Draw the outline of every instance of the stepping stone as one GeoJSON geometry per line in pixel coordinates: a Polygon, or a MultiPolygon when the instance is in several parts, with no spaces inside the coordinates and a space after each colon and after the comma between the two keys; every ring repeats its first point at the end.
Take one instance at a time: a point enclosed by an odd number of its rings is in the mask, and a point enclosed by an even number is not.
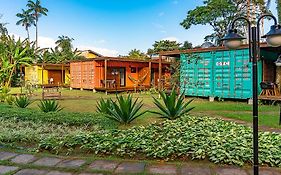
{"type": "Polygon", "coordinates": [[[216,170],[216,174],[219,175],[247,175],[247,172],[246,174],[245,170],[237,168],[219,168],[216,170]]]}
{"type": "Polygon", "coordinates": [[[4,174],[14,171],[18,169],[18,167],[12,166],[4,166],[0,165],[0,174],[4,174]]]}
{"type": "Polygon", "coordinates": [[[61,172],[57,171],[52,171],[46,174],[47,175],[72,175],[72,173],[61,172]]]}
{"type": "Polygon", "coordinates": [[[87,161],[83,160],[65,160],[61,162],[56,166],[61,167],[76,168],[81,166],[87,161]]]}
{"type": "Polygon", "coordinates": [[[17,155],[16,153],[6,152],[0,152],[0,160],[7,160],[17,155]]]}
{"type": "Polygon", "coordinates": [[[45,157],[43,158],[42,158],[34,162],[33,164],[43,166],[54,166],[63,160],[58,158],[45,157]]]}
{"type": "Polygon", "coordinates": [[[144,172],[145,167],[145,163],[141,162],[124,162],[120,164],[117,168],[115,172],[118,173],[139,173],[144,172]]]}
{"type": "Polygon", "coordinates": [[[200,174],[205,175],[210,175],[212,174],[210,168],[206,167],[201,167],[191,166],[187,165],[189,166],[183,166],[181,170],[181,175],[196,175],[200,174]]]}
{"type": "Polygon", "coordinates": [[[24,169],[19,171],[15,174],[13,175],[43,175],[47,173],[47,171],[43,170],[29,169],[24,169]]]}
{"type": "Polygon", "coordinates": [[[176,175],[177,173],[177,169],[176,165],[149,165],[147,169],[149,173],[154,174],[172,175],[176,175]]]}
{"type": "Polygon", "coordinates": [[[10,160],[14,163],[25,164],[35,161],[33,160],[36,160],[35,156],[28,154],[23,154],[19,155],[15,157],[12,159],[10,160]]]}
{"type": "Polygon", "coordinates": [[[112,171],[116,168],[119,163],[114,161],[106,160],[97,160],[95,161],[91,164],[90,164],[89,168],[96,170],[111,171],[112,171]]]}

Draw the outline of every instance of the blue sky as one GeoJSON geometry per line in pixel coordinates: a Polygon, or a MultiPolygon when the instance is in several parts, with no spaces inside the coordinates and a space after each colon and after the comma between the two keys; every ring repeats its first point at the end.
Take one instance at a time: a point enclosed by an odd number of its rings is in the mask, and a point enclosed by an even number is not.
{"type": "MultiPolygon", "coordinates": [[[[210,33],[211,28],[208,26],[195,26],[188,30],[186,30],[178,24],[185,18],[187,11],[201,5],[203,1],[199,0],[41,0],[43,6],[49,9],[48,17],[43,16],[39,22],[39,42],[42,47],[50,47],[54,46],[54,41],[61,35],[66,35],[75,39],[73,44],[80,49],[91,49],[105,55],[109,56],[126,55],[132,49],[136,48],[146,52],[148,48],[151,48],[154,41],[164,39],[176,40],[180,42],[187,40],[196,45],[202,44],[204,36],[210,33]]],[[[25,8],[27,0],[0,0],[0,14],[4,14],[0,21],[9,23],[7,25],[9,32],[17,36],[26,37],[26,33],[23,27],[15,25],[18,18],[14,15],[22,10],[20,9],[25,8]]],[[[34,26],[31,30],[31,38],[35,39],[34,26]]],[[[272,3],[273,9],[276,4],[272,3]]]]}

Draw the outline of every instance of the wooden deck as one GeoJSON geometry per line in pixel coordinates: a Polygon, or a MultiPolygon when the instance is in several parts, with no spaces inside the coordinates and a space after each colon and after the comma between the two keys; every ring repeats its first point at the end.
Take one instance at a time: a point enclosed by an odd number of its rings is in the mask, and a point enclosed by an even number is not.
{"type": "Polygon", "coordinates": [[[151,87],[147,86],[141,86],[137,87],[118,87],[116,88],[112,87],[108,88],[102,87],[96,87],[95,90],[98,91],[102,91],[113,92],[118,91],[116,92],[131,91],[142,91],[147,90],[151,87]]]}
{"type": "Polygon", "coordinates": [[[261,100],[275,101],[281,101],[281,96],[270,96],[260,95],[258,99],[261,100]]]}

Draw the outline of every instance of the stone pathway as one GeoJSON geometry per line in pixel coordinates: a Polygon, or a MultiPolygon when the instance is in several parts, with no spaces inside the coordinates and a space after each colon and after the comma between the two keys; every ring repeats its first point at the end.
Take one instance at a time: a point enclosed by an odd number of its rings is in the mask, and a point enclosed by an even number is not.
{"type": "MultiPolygon", "coordinates": [[[[85,159],[65,157],[51,157],[38,155],[15,153],[14,152],[0,151],[0,175],[13,175],[11,174],[18,175],[117,175],[121,174],[126,175],[134,174],[143,175],[210,175],[252,175],[251,168],[242,168],[231,166],[217,166],[206,164],[194,164],[183,163],[182,165],[178,165],[167,163],[147,163],[140,161],[97,160],[90,161],[85,159]]],[[[260,170],[260,175],[281,175],[281,168],[268,168],[262,167],[260,170]]]]}

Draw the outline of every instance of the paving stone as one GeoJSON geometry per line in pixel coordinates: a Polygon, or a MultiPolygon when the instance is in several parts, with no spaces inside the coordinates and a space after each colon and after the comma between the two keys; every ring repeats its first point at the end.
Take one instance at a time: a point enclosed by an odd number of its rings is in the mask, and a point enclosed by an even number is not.
{"type": "Polygon", "coordinates": [[[95,161],[91,164],[90,164],[89,168],[97,170],[101,170],[112,171],[116,168],[119,163],[115,161],[105,160],[97,160],[95,161]]]}
{"type": "Polygon", "coordinates": [[[200,174],[205,175],[210,175],[212,174],[210,168],[206,167],[196,167],[191,166],[187,165],[189,166],[183,166],[181,169],[181,175],[196,175],[200,174]]]}
{"type": "Polygon", "coordinates": [[[24,169],[19,171],[15,174],[13,175],[43,175],[47,173],[47,171],[43,170],[29,169],[24,169]]]}
{"type": "Polygon", "coordinates": [[[87,161],[83,160],[65,160],[61,162],[56,166],[61,167],[67,167],[72,168],[70,167],[76,168],[81,166],[87,161]]]}
{"type": "Polygon", "coordinates": [[[18,167],[12,166],[4,166],[0,165],[0,174],[3,174],[8,173],[14,171],[18,169],[18,167]]]}
{"type": "Polygon", "coordinates": [[[0,160],[7,160],[11,158],[12,158],[17,155],[16,153],[6,152],[0,152],[0,160]]]}
{"type": "Polygon", "coordinates": [[[219,175],[247,175],[246,171],[242,169],[236,168],[220,168],[216,169],[216,174],[219,175]]]}
{"type": "Polygon", "coordinates": [[[47,175],[72,175],[72,173],[61,172],[57,171],[52,171],[46,174],[47,175]]]}
{"type": "Polygon", "coordinates": [[[154,174],[172,175],[176,175],[177,173],[177,167],[174,165],[149,165],[147,169],[149,173],[154,174]]]}
{"type": "MultiPolygon", "coordinates": [[[[279,172],[277,172],[279,171],[273,168],[260,168],[259,170],[259,174],[264,175],[281,175],[281,171],[279,172]]],[[[249,175],[253,175],[253,170],[251,169],[248,170],[249,175]]]]}
{"type": "Polygon", "coordinates": [[[26,154],[23,154],[19,155],[15,157],[12,159],[10,160],[15,163],[26,164],[34,161],[35,159],[36,161],[36,157],[34,155],[26,154]]]}
{"type": "Polygon", "coordinates": [[[42,158],[34,162],[33,164],[43,166],[54,166],[60,162],[62,161],[62,159],[56,158],[55,158],[46,157],[42,158]]]}
{"type": "Polygon", "coordinates": [[[139,173],[144,172],[145,164],[146,163],[140,162],[124,162],[120,164],[117,168],[115,172],[118,173],[139,173]]]}

